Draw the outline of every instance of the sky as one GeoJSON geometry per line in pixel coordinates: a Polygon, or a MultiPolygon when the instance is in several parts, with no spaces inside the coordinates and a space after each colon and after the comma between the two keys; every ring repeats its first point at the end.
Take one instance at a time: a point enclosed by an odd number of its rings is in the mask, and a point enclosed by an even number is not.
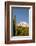
{"type": "Polygon", "coordinates": [[[16,23],[18,23],[22,21],[23,22],[29,23],[29,9],[27,8],[21,7],[23,8],[18,7],[14,7],[11,9],[13,9],[12,13],[13,11],[13,17],[16,16],[16,23]]]}

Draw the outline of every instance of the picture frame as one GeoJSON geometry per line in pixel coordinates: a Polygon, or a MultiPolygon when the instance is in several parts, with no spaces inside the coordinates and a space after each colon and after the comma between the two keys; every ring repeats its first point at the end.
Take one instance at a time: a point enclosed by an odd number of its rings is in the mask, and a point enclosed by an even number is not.
{"type": "MultiPolygon", "coordinates": [[[[12,1],[7,1],[5,2],[5,44],[13,44],[13,43],[34,43],[35,42],[35,3],[34,2],[32,3],[32,2],[12,2],[12,1]],[[11,32],[12,29],[14,29],[14,28],[12,28],[12,26],[9,25],[14,25],[10,23],[13,23],[12,19],[13,17],[10,15],[15,13],[16,14],[19,13],[17,16],[19,17],[18,15],[20,14],[19,12],[16,13],[16,12],[13,12],[14,10],[16,11],[15,9],[17,9],[18,12],[21,9],[24,10],[24,12],[25,14],[29,14],[27,13],[29,11],[27,10],[27,12],[26,13],[24,9],[30,9],[31,6],[30,15],[29,15],[29,18],[31,17],[31,19],[28,20],[29,21],[29,23],[31,26],[29,26],[30,28],[29,30],[31,30],[31,33],[32,35],[31,35],[31,38],[30,37],[28,37],[28,35],[27,35],[27,38],[26,37],[24,37],[25,36],[25,33],[23,37],[21,37],[20,36],[18,37],[19,34],[15,36],[14,35],[12,35],[12,38],[10,38],[12,33],[11,32]],[[11,13],[12,10],[12,13],[11,13]],[[18,9],[18,8],[20,8],[18,9]],[[12,18],[11,17],[12,17],[12,18]],[[11,28],[11,29],[10,29],[11,28]],[[14,37],[13,37],[14,36],[14,37]],[[17,36],[17,37],[16,36],[17,36]],[[11,40],[10,40],[11,39],[11,40]]],[[[19,19],[19,20],[22,20],[26,18],[23,18],[25,15],[24,16],[19,16],[22,17],[23,19],[19,19]]],[[[22,13],[21,13],[22,15],[24,14],[22,14],[23,12],[21,11],[20,12],[22,12],[22,13]]],[[[26,17],[28,19],[27,17],[26,17]]],[[[14,33],[15,34],[15,32],[14,33]]],[[[14,15],[13,16],[14,16],[14,15]]],[[[15,20],[15,19],[14,19],[15,20]]],[[[17,20],[18,21],[18,20],[17,20]]],[[[27,21],[27,20],[26,20],[27,21]]],[[[19,28],[18,29],[19,29],[19,28]]],[[[30,31],[29,31],[30,32],[30,31]]]]}

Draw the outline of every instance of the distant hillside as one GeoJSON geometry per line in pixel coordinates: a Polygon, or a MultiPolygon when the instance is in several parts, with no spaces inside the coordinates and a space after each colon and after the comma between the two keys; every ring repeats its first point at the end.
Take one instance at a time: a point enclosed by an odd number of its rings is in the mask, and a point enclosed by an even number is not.
{"type": "Polygon", "coordinates": [[[15,25],[17,26],[28,27],[29,27],[29,24],[25,22],[20,22],[15,25]]]}

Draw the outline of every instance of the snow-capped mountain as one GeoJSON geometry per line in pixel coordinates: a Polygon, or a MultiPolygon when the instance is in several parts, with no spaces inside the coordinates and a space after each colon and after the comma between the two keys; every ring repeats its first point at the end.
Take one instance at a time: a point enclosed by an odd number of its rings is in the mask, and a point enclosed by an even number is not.
{"type": "Polygon", "coordinates": [[[17,26],[28,27],[29,27],[29,24],[25,22],[20,22],[15,25],[17,26]]]}

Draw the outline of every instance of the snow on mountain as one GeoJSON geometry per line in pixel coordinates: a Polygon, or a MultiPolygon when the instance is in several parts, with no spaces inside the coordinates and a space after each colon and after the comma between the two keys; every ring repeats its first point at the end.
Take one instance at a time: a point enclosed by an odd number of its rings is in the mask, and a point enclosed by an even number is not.
{"type": "Polygon", "coordinates": [[[18,22],[20,23],[16,24],[16,26],[28,27],[29,27],[29,24],[25,22],[18,22]]]}

